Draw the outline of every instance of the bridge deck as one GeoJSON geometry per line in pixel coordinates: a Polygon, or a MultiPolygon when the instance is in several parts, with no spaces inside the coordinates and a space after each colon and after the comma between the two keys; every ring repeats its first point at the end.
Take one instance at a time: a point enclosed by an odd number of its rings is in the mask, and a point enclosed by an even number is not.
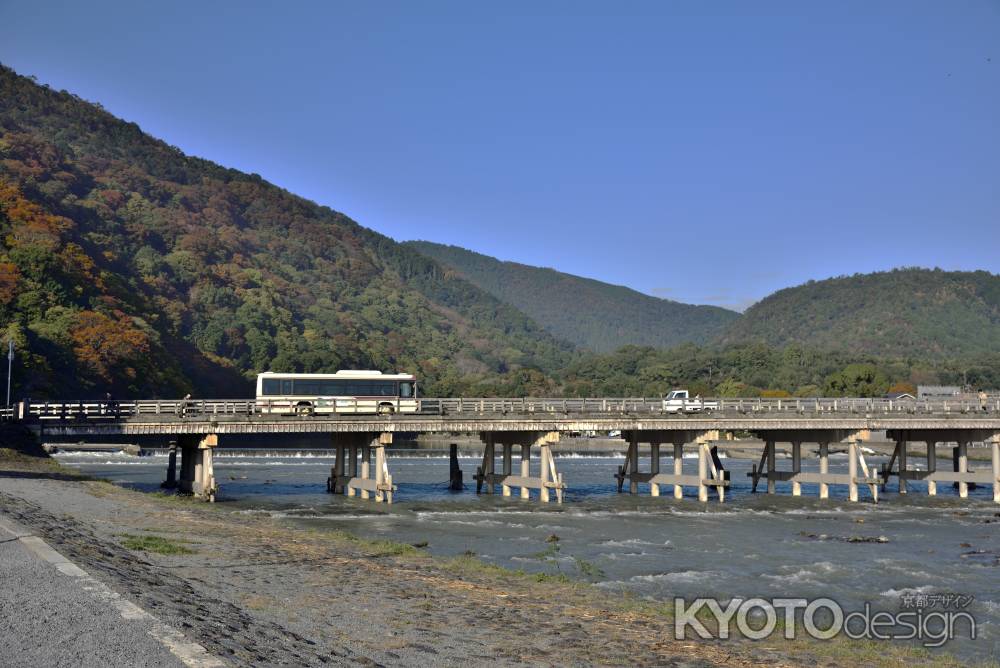
{"type": "Polygon", "coordinates": [[[970,484],[993,484],[994,498],[1000,504],[1000,399],[978,402],[961,400],[899,401],[873,399],[767,399],[703,400],[682,413],[658,399],[419,398],[417,413],[366,414],[359,403],[336,402],[337,412],[313,414],[313,406],[276,405],[264,400],[202,400],[21,403],[0,413],[0,418],[19,421],[49,436],[90,437],[171,434],[182,455],[180,481],[174,483],[176,452],[171,456],[167,483],[213,500],[216,491],[211,452],[225,435],[327,433],[337,454],[327,489],[391,502],[394,489],[384,447],[398,433],[479,433],[486,446],[482,465],[476,473],[477,485],[490,493],[497,483],[507,495],[512,487],[521,487],[522,499],[534,488],[546,502],[552,489],[560,503],[566,486],[550,452],[563,432],[620,431],[629,444],[626,463],[615,476],[620,491],[627,479],[630,493],[637,493],[639,483],[648,484],[656,497],[661,485],[674,486],[674,496],[680,498],[684,485],[697,487],[699,500],[706,501],[712,487],[722,501],[729,480],[708,443],[721,432],[752,432],[766,442],[760,465],[752,470],[753,488],[764,479],[771,494],[776,481],[789,481],[796,496],[804,483],[820,483],[820,497],[827,497],[829,485],[847,484],[851,501],[858,500],[858,486],[867,486],[877,501],[879,484],[895,473],[904,493],[906,481],[918,478],[906,463],[906,442],[956,442],[954,472],[936,471],[936,447],[927,447],[928,493],[935,494],[937,482],[955,482],[964,498],[970,484]],[[882,476],[869,469],[859,445],[874,430],[886,430],[898,446],[882,476]],[[968,472],[966,450],[971,441],[991,441],[992,471],[968,472]],[[848,472],[830,473],[827,445],[839,441],[848,441],[848,472]],[[820,443],[820,473],[804,473],[800,466],[801,443],[820,443]],[[774,442],[793,443],[792,471],[777,471],[774,442]],[[684,474],[682,448],[691,442],[697,444],[698,474],[684,474]],[[660,472],[659,445],[674,445],[674,471],[660,472]],[[640,473],[638,443],[650,443],[650,470],[640,473]],[[538,478],[528,475],[531,447],[539,450],[542,463],[538,478]],[[512,451],[518,445],[522,454],[520,476],[512,468],[512,451]],[[494,446],[502,449],[502,471],[496,474],[494,446]]]}
{"type": "Polygon", "coordinates": [[[462,398],[452,399],[423,398],[418,401],[418,413],[362,414],[358,406],[338,405],[338,413],[288,414],[289,406],[276,407],[265,401],[243,400],[199,400],[23,403],[0,412],[0,417],[28,422],[53,435],[80,436],[166,434],[244,434],[267,433],[560,431],[652,430],[776,430],[1000,429],[1000,400],[973,402],[963,400],[909,401],[845,398],[823,399],[736,399],[704,400],[719,407],[711,411],[671,412],[660,399],[605,398],[601,399],[462,398]]]}

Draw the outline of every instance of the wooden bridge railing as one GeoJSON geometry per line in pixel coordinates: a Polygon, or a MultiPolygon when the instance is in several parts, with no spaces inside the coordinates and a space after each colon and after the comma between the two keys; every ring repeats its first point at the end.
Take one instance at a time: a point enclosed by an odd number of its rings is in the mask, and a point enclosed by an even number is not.
{"type": "MultiPolygon", "coordinates": [[[[63,402],[20,402],[13,407],[0,409],[0,420],[91,420],[110,421],[158,416],[205,419],[214,416],[260,416],[297,414],[304,419],[376,413],[375,400],[338,400],[335,406],[317,409],[318,414],[299,410],[294,405],[266,400],[225,400],[221,399],[191,400],[177,399],[116,401],[83,400],[63,402]]],[[[810,414],[820,413],[895,414],[939,414],[1000,413],[1000,398],[992,397],[985,401],[974,399],[900,400],[866,398],[782,398],[706,398],[701,405],[713,404],[712,410],[729,414],[791,413],[810,414]]],[[[417,413],[428,415],[531,413],[588,414],[626,413],[631,414],[701,413],[698,402],[683,411],[666,408],[661,398],[494,398],[422,398],[417,400],[417,413]]]]}

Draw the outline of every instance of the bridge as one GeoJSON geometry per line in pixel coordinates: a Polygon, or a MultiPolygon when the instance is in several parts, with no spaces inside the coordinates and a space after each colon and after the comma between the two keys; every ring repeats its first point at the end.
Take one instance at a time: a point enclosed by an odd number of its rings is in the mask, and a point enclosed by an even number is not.
{"type": "Polygon", "coordinates": [[[166,435],[172,440],[165,485],[213,501],[218,489],[213,470],[213,451],[228,435],[328,433],[335,459],[328,482],[328,491],[391,503],[397,488],[390,472],[386,448],[397,434],[446,433],[477,433],[485,445],[482,462],[476,473],[477,492],[511,494],[514,487],[525,500],[536,489],[541,502],[562,501],[566,484],[552,454],[564,433],[620,431],[627,444],[626,460],[615,475],[619,491],[638,493],[640,483],[648,484],[652,496],[659,496],[662,486],[672,486],[674,498],[682,498],[685,487],[696,488],[699,501],[708,501],[711,490],[723,501],[730,478],[709,444],[726,434],[752,434],[763,442],[760,461],[750,472],[754,490],[762,479],[773,494],[777,482],[791,482],[792,495],[801,495],[801,484],[818,484],[820,498],[828,498],[830,485],[846,485],[850,501],[859,500],[859,489],[867,488],[874,501],[891,476],[897,476],[900,493],[906,493],[908,480],[923,480],[933,496],[939,482],[956,483],[960,497],[966,497],[970,485],[992,485],[994,502],[1000,503],[1000,399],[895,400],[860,398],[789,399],[713,399],[719,406],[713,411],[671,412],[659,398],[420,398],[415,413],[365,414],[357,404],[338,402],[336,414],[288,414],[264,400],[174,400],[23,402],[0,412],[0,419],[23,423],[42,437],[100,438],[110,436],[166,435]],[[896,444],[888,465],[879,472],[868,466],[860,444],[870,439],[872,431],[883,431],[896,444]],[[992,467],[971,472],[968,468],[968,445],[977,441],[990,444],[992,467]],[[801,471],[801,444],[818,444],[819,472],[801,471]],[[926,443],[925,470],[910,469],[908,443],[926,443]],[[846,471],[830,472],[830,444],[839,444],[847,450],[846,471]],[[953,444],[954,470],[938,470],[937,445],[953,444]],[[791,444],[791,470],[778,470],[775,443],[791,444]],[[691,446],[697,451],[697,470],[685,472],[683,454],[691,446]],[[661,471],[660,446],[672,447],[672,470],[661,471]],[[640,471],[640,444],[649,444],[648,470],[640,471]],[[532,451],[539,460],[537,475],[532,475],[532,451]],[[515,448],[519,452],[517,473],[513,468],[515,448]]]}

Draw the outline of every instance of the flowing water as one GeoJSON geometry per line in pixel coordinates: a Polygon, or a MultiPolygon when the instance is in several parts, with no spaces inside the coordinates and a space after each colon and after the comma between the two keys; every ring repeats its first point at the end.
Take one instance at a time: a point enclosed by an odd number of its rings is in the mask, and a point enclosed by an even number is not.
{"type": "MultiPolygon", "coordinates": [[[[460,458],[467,490],[459,494],[448,490],[449,460],[444,452],[390,451],[390,467],[398,489],[392,506],[325,493],[333,457],[287,452],[231,453],[216,452],[215,471],[221,491],[217,501],[237,513],[264,513],[294,525],[347,531],[363,537],[426,544],[431,553],[450,556],[470,551],[489,562],[531,572],[561,573],[594,582],[614,596],[624,590],[658,600],[702,597],[831,598],[850,612],[870,606],[895,612],[918,601],[917,595],[959,594],[975,596],[964,610],[976,617],[978,638],[970,641],[964,626],[943,649],[964,657],[1000,657],[1000,507],[992,502],[992,490],[982,486],[963,501],[951,485],[939,483],[938,497],[928,498],[925,484],[911,482],[909,495],[897,495],[894,484],[875,507],[865,486],[860,489],[862,503],[848,503],[844,486],[830,486],[831,499],[819,501],[817,485],[803,485],[803,497],[791,497],[788,483],[778,483],[777,495],[751,494],[747,461],[723,460],[733,479],[724,504],[717,503],[714,492],[708,505],[689,498],[674,500],[671,486],[662,486],[660,498],[650,498],[647,485],[640,485],[640,495],[617,494],[613,475],[624,458],[588,455],[557,456],[557,466],[569,488],[563,506],[514,497],[476,495],[473,476],[479,458],[460,458]]],[[[103,453],[57,454],[60,462],[139,490],[157,490],[166,470],[165,454],[141,457],[103,453]]],[[[846,456],[831,455],[830,471],[846,469],[846,456]]],[[[816,460],[803,460],[803,470],[817,470],[816,460]]],[[[669,455],[660,463],[663,471],[673,470],[669,455]]],[[[685,472],[696,469],[696,461],[686,461],[685,472]]],[[[927,603],[944,611],[940,598],[927,603]]],[[[876,468],[884,460],[869,458],[876,468]]]]}

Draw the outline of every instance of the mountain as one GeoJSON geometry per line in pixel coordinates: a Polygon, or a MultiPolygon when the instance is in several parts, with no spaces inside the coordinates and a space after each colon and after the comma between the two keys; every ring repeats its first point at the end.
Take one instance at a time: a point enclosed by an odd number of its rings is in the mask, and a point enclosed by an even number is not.
{"type": "Polygon", "coordinates": [[[652,297],[627,288],[544,268],[503,261],[458,247],[423,241],[411,241],[404,244],[452,269],[459,275],[501,300],[525,313],[555,336],[594,351],[609,352],[629,344],[659,347],[668,347],[687,342],[708,340],[720,335],[727,326],[740,316],[736,313],[719,307],[690,305],[652,297]]]}
{"type": "Polygon", "coordinates": [[[53,90],[0,65],[0,330],[16,342],[15,396],[72,396],[111,392],[134,395],[247,396],[250,377],[263,370],[328,371],[340,368],[369,368],[414,372],[425,381],[425,391],[444,394],[511,377],[526,378],[562,367],[571,358],[573,346],[550,335],[528,317],[411,248],[361,226],[344,215],[291,194],[259,178],[188,155],[68,92],[53,90]]]}
{"type": "Polygon", "coordinates": [[[758,341],[774,346],[801,345],[868,355],[933,359],[957,358],[1000,350],[1000,276],[983,271],[969,272],[950,272],[934,269],[905,268],[886,272],[832,278],[778,291],[749,308],[742,317],[735,321],[719,340],[724,344],[758,341]]]}

